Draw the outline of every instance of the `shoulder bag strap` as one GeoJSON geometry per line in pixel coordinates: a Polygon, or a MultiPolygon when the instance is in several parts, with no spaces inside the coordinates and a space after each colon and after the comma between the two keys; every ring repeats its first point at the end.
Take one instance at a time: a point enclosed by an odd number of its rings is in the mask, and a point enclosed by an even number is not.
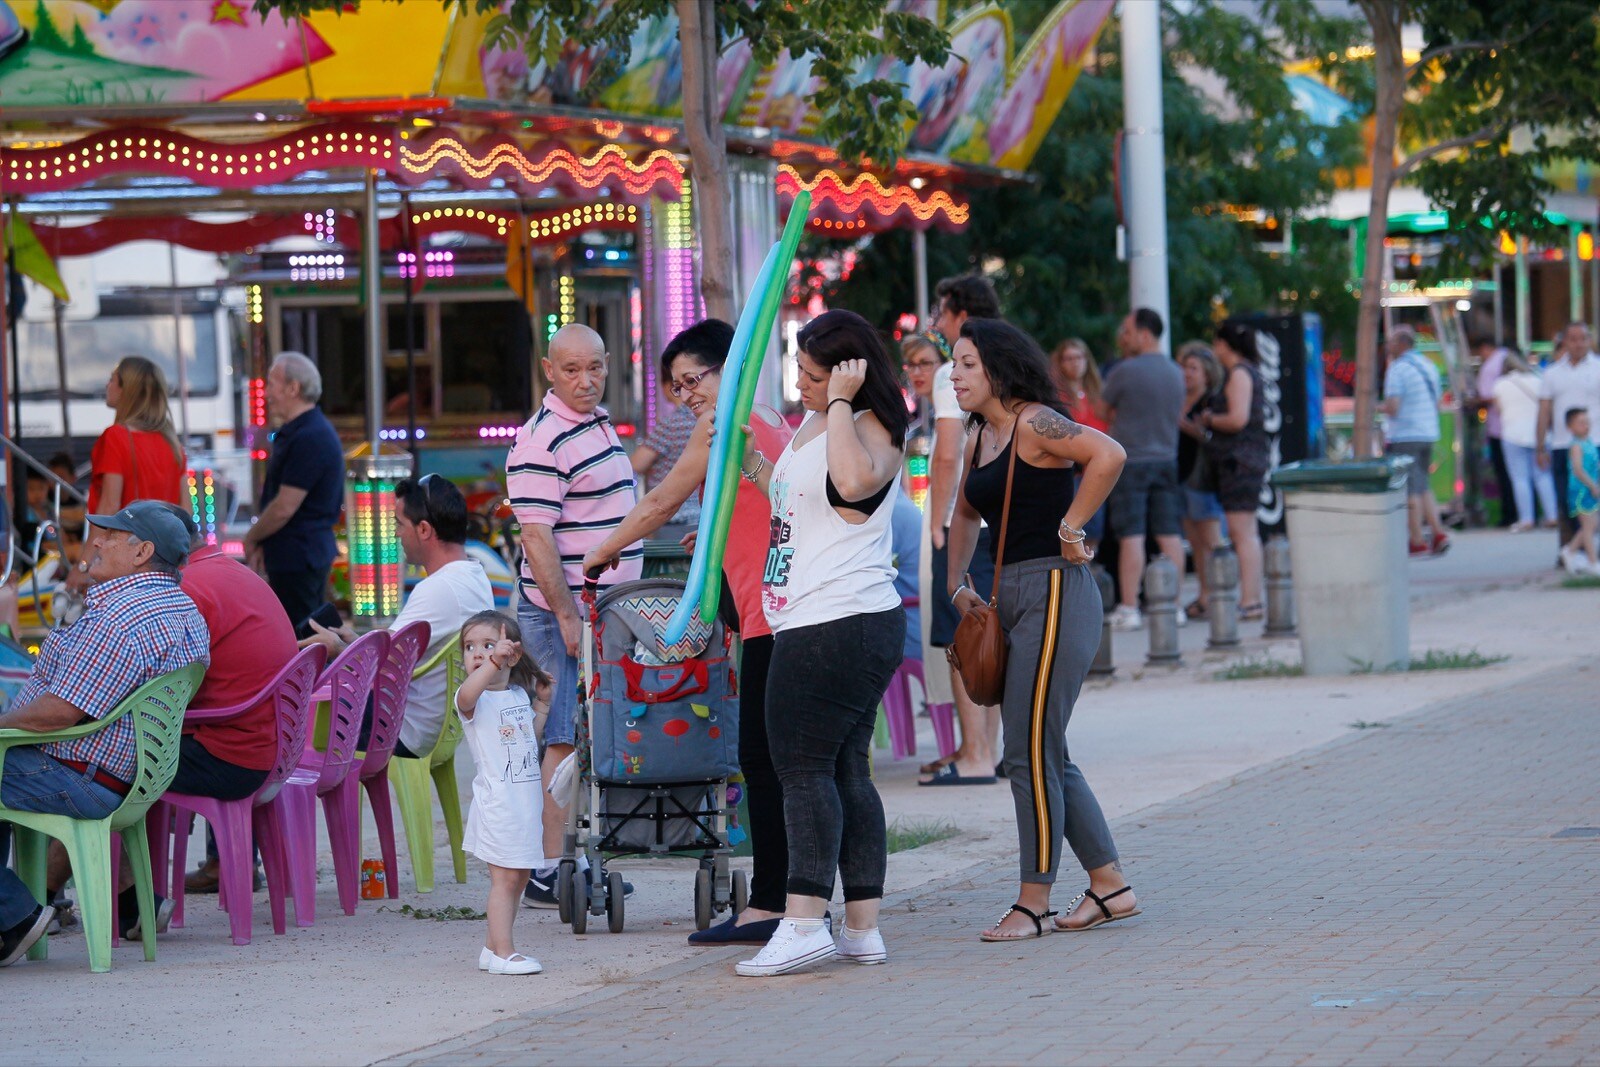
{"type": "Polygon", "coordinates": [[[1017,438],[1021,428],[1020,410],[1014,423],[1010,443],[1011,455],[1008,466],[1001,521],[995,566],[995,574],[991,591],[990,608],[997,608],[1006,539],[1014,473],[1018,449],[1017,438]]]}

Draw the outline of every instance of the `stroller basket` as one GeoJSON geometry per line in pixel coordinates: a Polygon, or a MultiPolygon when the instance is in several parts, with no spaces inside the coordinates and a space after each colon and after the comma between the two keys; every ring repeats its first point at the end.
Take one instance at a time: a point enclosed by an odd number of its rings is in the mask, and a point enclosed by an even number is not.
{"type": "Polygon", "coordinates": [[[716,823],[718,804],[712,793],[721,791],[722,783],[690,785],[638,787],[601,782],[600,809],[596,814],[599,833],[603,836],[597,848],[602,852],[659,853],[719,848],[720,844],[716,823]]]}

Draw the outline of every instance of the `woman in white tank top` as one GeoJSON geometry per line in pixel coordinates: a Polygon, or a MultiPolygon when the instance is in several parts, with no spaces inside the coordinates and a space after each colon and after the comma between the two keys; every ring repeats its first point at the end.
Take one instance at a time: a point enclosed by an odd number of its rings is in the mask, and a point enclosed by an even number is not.
{"type": "Polygon", "coordinates": [[[852,311],[833,310],[812,321],[799,333],[799,387],[808,418],[775,464],[769,465],[752,449],[745,454],[743,474],[769,493],[773,508],[771,539],[763,585],[764,608],[775,637],[767,688],[767,726],[773,761],[782,784],[789,859],[785,918],[758,956],[737,966],[739,975],[771,977],[838,956],[857,963],[882,963],[887,955],[877,925],[887,858],[883,808],[870,774],[868,751],[879,703],[903,653],[905,614],[893,584],[891,518],[909,420],[892,363],[874,328],[852,311]],[[845,928],[837,946],[822,921],[837,870],[846,900],[845,928]]]}

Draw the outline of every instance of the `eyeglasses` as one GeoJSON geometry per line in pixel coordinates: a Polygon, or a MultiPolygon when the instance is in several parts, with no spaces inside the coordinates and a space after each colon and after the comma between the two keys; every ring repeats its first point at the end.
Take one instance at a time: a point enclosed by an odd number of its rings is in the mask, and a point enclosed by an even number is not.
{"type": "Polygon", "coordinates": [[[705,371],[695,375],[689,375],[680,380],[675,380],[668,383],[667,388],[672,396],[678,397],[697,388],[702,380],[712,374],[720,372],[720,368],[710,368],[705,371]]]}
{"type": "Polygon", "coordinates": [[[938,368],[939,362],[932,360],[914,360],[904,362],[902,365],[907,372],[919,371],[938,368]]]}

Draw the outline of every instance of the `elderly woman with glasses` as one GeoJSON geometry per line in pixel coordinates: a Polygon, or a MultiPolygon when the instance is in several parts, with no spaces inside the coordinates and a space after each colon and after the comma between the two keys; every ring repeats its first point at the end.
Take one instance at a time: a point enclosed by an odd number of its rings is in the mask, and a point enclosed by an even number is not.
{"type": "MultiPolygon", "coordinates": [[[[693,944],[767,944],[784,914],[789,866],[782,791],[768,748],[765,706],[767,675],[774,642],[762,604],[762,582],[770,536],[771,508],[766,494],[749,481],[739,478],[724,565],[724,589],[730,594],[742,643],[739,746],[754,863],[748,908],[724,922],[688,937],[693,944]]],[[[709,318],[677,334],[664,349],[659,363],[669,391],[697,418],[685,449],[664,479],[646,494],[607,539],[583,558],[584,571],[614,564],[624,549],[662,528],[704,484],[711,453],[712,421],[735,329],[727,323],[709,318]]],[[[779,457],[793,432],[775,411],[757,404],[750,419],[754,446],[769,465],[779,457]]]]}

